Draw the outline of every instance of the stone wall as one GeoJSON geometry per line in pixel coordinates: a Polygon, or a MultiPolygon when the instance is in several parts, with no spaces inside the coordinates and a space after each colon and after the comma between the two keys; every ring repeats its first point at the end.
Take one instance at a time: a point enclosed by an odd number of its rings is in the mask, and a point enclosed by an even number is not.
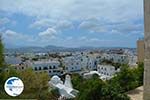
{"type": "Polygon", "coordinates": [[[144,100],[150,100],[150,0],[144,0],[144,18],[145,32],[144,31],[145,35],[145,53],[144,68],[144,100]]]}

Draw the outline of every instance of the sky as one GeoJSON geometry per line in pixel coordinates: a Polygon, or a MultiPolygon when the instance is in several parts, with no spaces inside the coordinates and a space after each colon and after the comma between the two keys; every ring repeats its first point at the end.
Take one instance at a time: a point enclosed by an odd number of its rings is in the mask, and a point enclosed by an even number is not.
{"type": "Polygon", "coordinates": [[[29,46],[43,46],[52,45],[68,47],[79,47],[84,46],[91,47],[136,47],[136,41],[144,36],[143,13],[143,0],[0,0],[0,33],[2,34],[3,40],[5,47],[9,48],[29,46]]]}

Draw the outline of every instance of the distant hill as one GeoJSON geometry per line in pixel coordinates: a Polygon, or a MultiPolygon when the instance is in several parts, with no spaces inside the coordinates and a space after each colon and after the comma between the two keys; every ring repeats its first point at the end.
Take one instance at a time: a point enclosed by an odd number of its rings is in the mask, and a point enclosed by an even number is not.
{"type": "MultiPolygon", "coordinates": [[[[14,52],[21,53],[38,53],[43,52],[41,53],[52,52],[62,52],[66,51],[71,52],[79,51],[94,50],[106,49],[117,48],[122,48],[120,47],[83,47],[71,48],[59,46],[49,45],[44,47],[32,46],[26,47],[12,48],[7,48],[5,49],[5,53],[16,53],[14,52]]],[[[125,49],[124,47],[123,49],[125,49]]]]}

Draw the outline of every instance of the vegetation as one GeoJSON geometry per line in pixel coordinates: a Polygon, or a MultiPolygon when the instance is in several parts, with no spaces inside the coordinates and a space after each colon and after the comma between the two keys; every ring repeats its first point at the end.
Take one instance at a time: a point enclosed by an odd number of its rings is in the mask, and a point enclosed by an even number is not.
{"type": "Polygon", "coordinates": [[[0,99],[30,99],[47,100],[57,100],[56,97],[57,95],[54,95],[54,93],[56,94],[56,92],[52,91],[48,91],[49,87],[48,83],[49,79],[49,75],[48,77],[47,73],[42,73],[38,74],[33,71],[31,70],[33,69],[27,69],[23,71],[19,71],[14,69],[10,67],[4,67],[5,62],[4,61],[4,52],[3,48],[4,49],[1,38],[0,39],[0,69],[1,67],[0,76],[0,99]],[[24,85],[24,90],[22,94],[16,97],[12,97],[6,94],[6,93],[4,89],[4,84],[6,80],[10,77],[14,76],[18,77],[23,81],[24,85]]]}
{"type": "Polygon", "coordinates": [[[3,66],[4,68],[4,52],[3,54],[4,50],[4,47],[2,41],[2,37],[0,35],[0,69],[1,71],[3,66]]]}
{"type": "MultiPolygon", "coordinates": [[[[73,74],[72,76],[72,80],[74,88],[80,91],[79,92],[79,93],[75,100],[129,100],[129,97],[124,93],[135,88],[142,85],[143,83],[143,70],[144,70],[143,66],[144,66],[143,63],[139,64],[137,68],[130,69],[127,65],[125,65],[122,67],[120,72],[116,74],[116,76],[110,80],[106,81],[101,81],[97,75],[92,75],[94,76],[90,79],[83,79],[83,77],[77,74],[73,74]]],[[[39,100],[58,100],[56,99],[60,96],[59,95],[57,90],[50,90],[48,84],[49,77],[48,76],[46,73],[42,73],[38,74],[29,69],[22,71],[17,71],[8,67],[7,70],[1,70],[7,68],[4,68],[4,64],[3,46],[1,38],[0,41],[0,69],[1,67],[0,76],[0,99],[12,99],[12,97],[8,96],[4,90],[4,84],[7,79],[12,76],[16,76],[20,78],[24,83],[24,89],[23,93],[19,96],[17,97],[13,97],[13,99],[21,99],[19,98],[28,99],[35,99],[35,98],[39,100]]]]}
{"type": "Polygon", "coordinates": [[[103,64],[108,64],[114,66],[117,70],[117,68],[121,68],[119,67],[123,65],[124,64],[116,63],[114,62],[112,58],[111,60],[104,59],[100,62],[103,64]]]}
{"type": "Polygon", "coordinates": [[[121,88],[119,85],[114,84],[110,84],[107,82],[105,82],[99,79],[100,78],[96,75],[92,75],[94,76],[90,79],[84,79],[80,76],[76,74],[71,78],[74,80],[72,80],[74,88],[75,88],[80,91],[77,98],[74,99],[77,100],[129,100],[129,98],[126,94],[122,93],[121,88]]]}
{"type": "MultiPolygon", "coordinates": [[[[41,100],[46,100],[50,98],[51,93],[48,92],[48,87],[49,89],[48,82],[49,78],[47,74],[46,73],[42,73],[38,74],[34,72],[30,69],[29,69],[22,71],[17,71],[13,69],[9,68],[9,70],[4,72],[0,74],[3,79],[4,80],[0,80],[1,84],[2,88],[3,87],[6,80],[10,77],[14,76],[18,77],[23,81],[24,85],[24,90],[22,94],[17,97],[12,98],[15,99],[21,98],[25,99],[36,99],[34,98],[41,100]]],[[[0,93],[0,98],[5,98],[9,99],[13,97],[8,96],[5,92],[3,88],[0,93]]]]}
{"type": "Polygon", "coordinates": [[[117,74],[114,78],[109,81],[110,84],[119,84],[121,87],[123,92],[126,92],[135,88],[142,85],[143,83],[143,78],[144,66],[143,64],[139,64],[137,68],[130,69],[129,66],[126,65],[126,66],[121,67],[121,71],[118,73],[117,74]]]}
{"type": "Polygon", "coordinates": [[[98,76],[94,75],[91,79],[83,79],[82,76],[81,76],[77,74],[72,75],[72,80],[74,88],[80,91],[77,98],[74,100],[128,100],[130,99],[125,93],[130,90],[135,89],[137,87],[142,85],[143,83],[143,72],[144,68],[142,67],[145,66],[141,63],[142,64],[139,64],[137,68],[130,69],[128,65],[123,65],[125,66],[121,67],[121,71],[118,73],[117,73],[115,77],[110,80],[106,81],[104,81],[100,80],[98,76]]]}

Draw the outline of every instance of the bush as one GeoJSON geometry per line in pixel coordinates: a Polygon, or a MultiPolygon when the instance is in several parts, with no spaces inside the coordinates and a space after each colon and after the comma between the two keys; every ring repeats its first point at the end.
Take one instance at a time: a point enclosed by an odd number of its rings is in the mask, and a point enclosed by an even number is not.
{"type": "MultiPolygon", "coordinates": [[[[6,71],[2,73],[0,73],[0,79],[1,77],[0,84],[1,82],[0,86],[3,87],[6,80],[10,77],[14,76],[18,77],[23,81],[24,85],[24,90],[22,94],[16,97],[13,97],[13,99],[33,99],[46,100],[50,98],[51,93],[48,92],[48,88],[49,88],[48,82],[49,78],[47,74],[45,73],[36,74],[35,72],[30,69],[29,69],[22,71],[18,71],[11,69],[9,69],[8,72],[6,71]]],[[[3,88],[0,93],[0,98],[10,99],[11,98],[12,100],[12,97],[8,96],[5,92],[3,88]]]]}

